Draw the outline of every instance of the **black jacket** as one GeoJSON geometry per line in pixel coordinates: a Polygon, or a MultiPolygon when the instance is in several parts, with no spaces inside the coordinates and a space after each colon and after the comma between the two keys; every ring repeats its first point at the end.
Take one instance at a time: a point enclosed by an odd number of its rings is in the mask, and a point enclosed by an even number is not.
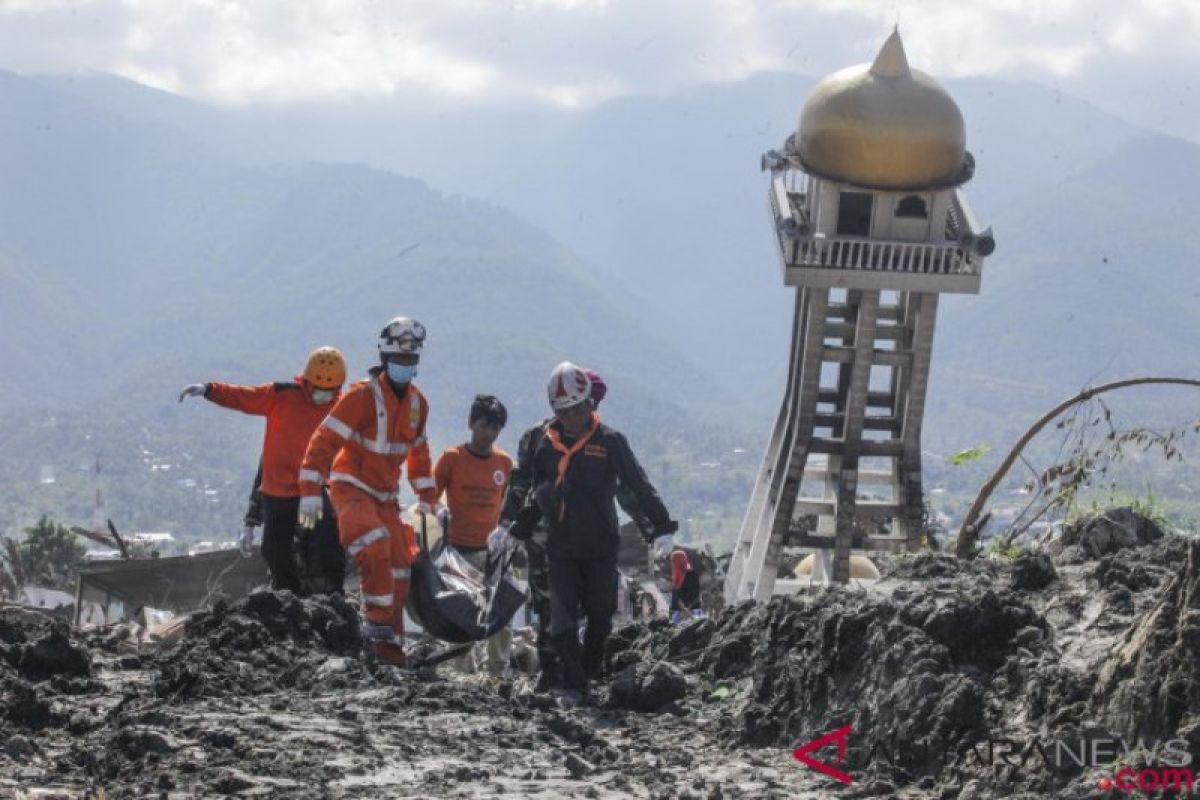
{"type": "MultiPolygon", "coordinates": [[[[547,549],[550,558],[572,559],[612,558],[616,556],[619,539],[617,515],[614,500],[619,482],[631,492],[651,526],[651,534],[673,533],[677,527],[635,456],[623,434],[601,423],[585,447],[574,456],[562,486],[555,486],[561,453],[554,448],[548,437],[543,437],[532,454],[532,485],[534,493],[550,499],[543,511],[548,522],[549,534],[547,549]],[[560,500],[563,512],[560,520],[558,511],[560,500]]],[[[563,435],[563,444],[569,447],[575,441],[563,435]]],[[[559,423],[553,421],[552,426],[561,431],[559,423]]]]}
{"type": "MultiPolygon", "coordinates": [[[[526,430],[519,440],[516,464],[510,475],[501,515],[501,523],[509,524],[516,520],[525,506],[533,502],[533,457],[544,436],[546,428],[554,419],[544,420],[526,430]]],[[[654,525],[643,510],[636,495],[625,484],[618,481],[616,489],[616,501],[635,523],[643,537],[650,537],[656,532],[654,525]]]]}

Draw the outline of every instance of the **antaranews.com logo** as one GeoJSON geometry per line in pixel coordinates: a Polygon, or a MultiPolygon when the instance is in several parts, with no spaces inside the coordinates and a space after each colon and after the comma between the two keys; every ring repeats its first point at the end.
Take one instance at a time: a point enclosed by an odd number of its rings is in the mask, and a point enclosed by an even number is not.
{"type": "MultiPolygon", "coordinates": [[[[1194,795],[1196,780],[1187,741],[1180,739],[1149,742],[1139,739],[1132,743],[1121,738],[1093,737],[1076,741],[997,736],[993,735],[957,753],[937,755],[926,748],[890,747],[879,741],[871,742],[863,759],[855,759],[856,763],[868,764],[878,759],[896,766],[898,757],[919,756],[928,763],[931,755],[946,769],[957,772],[966,767],[1024,766],[1032,759],[1041,759],[1047,770],[1056,773],[1115,765],[1113,777],[1103,777],[1096,787],[1102,791],[1149,795],[1170,793],[1170,797],[1184,797],[1194,795]],[[1136,770],[1127,763],[1148,763],[1152,765],[1136,770]]],[[[809,768],[843,784],[852,784],[853,776],[839,766],[846,761],[852,726],[846,725],[796,748],[792,757],[809,768]],[[830,746],[837,746],[836,756],[832,763],[819,760],[816,754],[830,746]]]]}

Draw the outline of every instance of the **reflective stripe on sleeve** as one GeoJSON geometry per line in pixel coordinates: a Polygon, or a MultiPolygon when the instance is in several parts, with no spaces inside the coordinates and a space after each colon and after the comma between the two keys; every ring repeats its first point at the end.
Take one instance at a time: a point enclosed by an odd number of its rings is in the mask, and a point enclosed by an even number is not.
{"type": "Polygon", "coordinates": [[[326,417],[322,423],[323,426],[328,428],[346,440],[354,438],[354,431],[345,423],[330,414],[326,417]]]}
{"type": "Polygon", "coordinates": [[[309,469],[302,469],[299,473],[299,481],[320,484],[322,480],[321,474],[318,471],[309,469]]]}

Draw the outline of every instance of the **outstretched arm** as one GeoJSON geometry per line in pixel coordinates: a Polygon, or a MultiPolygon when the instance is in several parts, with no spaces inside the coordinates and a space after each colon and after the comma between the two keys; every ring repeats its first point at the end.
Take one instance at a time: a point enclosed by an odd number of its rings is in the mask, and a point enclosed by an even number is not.
{"type": "Polygon", "coordinates": [[[264,416],[269,414],[275,403],[277,392],[275,384],[271,383],[255,386],[248,386],[212,382],[207,384],[205,396],[210,402],[251,415],[264,416]]]}
{"type": "Polygon", "coordinates": [[[673,533],[678,529],[678,525],[670,516],[657,491],[650,482],[623,434],[615,433],[612,444],[609,450],[619,480],[635,497],[645,517],[652,524],[651,536],[673,533]]]}

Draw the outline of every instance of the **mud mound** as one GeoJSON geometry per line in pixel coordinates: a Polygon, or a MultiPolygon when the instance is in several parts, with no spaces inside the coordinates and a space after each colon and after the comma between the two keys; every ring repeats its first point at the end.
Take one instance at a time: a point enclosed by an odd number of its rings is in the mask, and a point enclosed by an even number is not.
{"type": "MultiPolygon", "coordinates": [[[[892,597],[834,589],[809,597],[777,597],[762,606],[744,603],[725,610],[716,620],[698,620],[670,630],[628,626],[615,633],[610,662],[622,683],[637,676],[642,664],[671,660],[715,686],[736,686],[721,727],[731,744],[788,746],[849,723],[888,742],[908,745],[894,764],[902,774],[932,774],[936,766],[930,759],[961,749],[978,737],[989,722],[987,693],[1011,691],[1010,664],[1034,657],[1048,638],[1048,624],[1018,593],[986,583],[974,595],[956,592],[950,598],[928,586],[909,587],[892,597]]],[[[919,569],[950,576],[960,574],[938,557],[916,559],[919,569]]]]}
{"type": "Polygon", "coordinates": [[[1160,576],[1157,571],[1139,563],[1131,563],[1127,560],[1116,556],[1109,556],[1101,558],[1092,574],[1102,589],[1121,587],[1132,592],[1140,592],[1160,585],[1160,576]]]}
{"type": "Polygon", "coordinates": [[[1014,588],[1021,589],[1036,590],[1044,588],[1057,579],[1057,572],[1049,555],[1042,553],[1023,553],[1014,560],[1012,567],[1012,584],[1014,588]]]}
{"type": "Polygon", "coordinates": [[[316,679],[317,668],[331,656],[357,656],[363,648],[357,609],[345,598],[321,596],[301,599],[286,591],[259,590],[235,604],[220,602],[194,616],[187,625],[182,642],[159,658],[160,675],[155,690],[161,696],[187,696],[245,694],[308,686],[316,679]]]}
{"type": "Polygon", "coordinates": [[[657,711],[671,703],[684,697],[687,692],[687,683],[683,674],[677,667],[662,661],[651,664],[632,664],[614,676],[608,688],[607,706],[646,712],[657,711]]]}
{"type": "Polygon", "coordinates": [[[1078,547],[1086,558],[1096,559],[1123,549],[1137,547],[1159,541],[1165,536],[1165,532],[1156,522],[1129,507],[1123,506],[1082,517],[1064,528],[1060,544],[1061,548],[1078,547]]]}
{"type": "Polygon", "coordinates": [[[985,687],[990,674],[1016,652],[1018,635],[1028,627],[1040,632],[1027,637],[1035,647],[1046,624],[1016,597],[988,589],[979,600],[960,597],[942,605],[919,593],[898,603],[875,597],[829,592],[813,600],[777,599],[765,606],[733,613],[719,622],[713,638],[719,645],[700,660],[700,667],[717,679],[749,675],[753,686],[736,711],[731,735],[743,744],[791,745],[819,732],[850,724],[857,730],[870,730],[884,740],[911,744],[896,766],[912,774],[926,774],[934,767],[918,754],[951,752],[976,736],[985,727],[985,687]]]}
{"type": "Polygon", "coordinates": [[[1103,665],[1093,699],[1093,707],[1102,721],[1113,730],[1127,736],[1160,741],[1181,736],[1189,740],[1192,754],[1200,756],[1200,659],[1200,540],[1188,543],[1186,562],[1167,586],[1157,604],[1125,637],[1120,649],[1103,665]]]}
{"type": "Polygon", "coordinates": [[[95,686],[89,679],[92,673],[91,660],[86,649],[72,640],[66,623],[29,610],[17,608],[0,609],[0,720],[0,732],[6,723],[17,728],[36,730],[49,726],[53,720],[48,693],[79,694],[91,690],[95,686]]]}
{"type": "Polygon", "coordinates": [[[930,581],[938,579],[951,580],[975,577],[989,579],[997,577],[1002,570],[1002,566],[995,562],[983,559],[965,561],[949,555],[925,551],[911,555],[876,556],[877,564],[883,577],[904,580],[930,581]]]}

